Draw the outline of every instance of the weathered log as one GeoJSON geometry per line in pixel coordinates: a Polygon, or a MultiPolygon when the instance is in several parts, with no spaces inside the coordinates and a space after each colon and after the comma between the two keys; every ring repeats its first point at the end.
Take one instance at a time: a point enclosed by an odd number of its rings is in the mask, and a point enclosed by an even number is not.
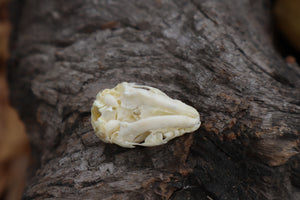
{"type": "Polygon", "coordinates": [[[300,69],[298,64],[287,64],[276,50],[273,43],[270,15],[271,6],[269,0],[259,1],[234,0],[222,1],[215,0],[163,1],[120,1],[81,0],[65,1],[27,0],[20,9],[20,16],[15,20],[16,24],[10,67],[11,97],[26,124],[34,153],[35,163],[23,199],[196,199],[300,199],[300,156],[299,152],[300,108],[300,69]],[[201,116],[202,125],[199,130],[157,147],[128,149],[102,142],[94,135],[90,122],[90,107],[99,90],[113,87],[121,81],[135,82],[156,87],[167,93],[170,97],[179,99],[197,109],[201,116]]]}

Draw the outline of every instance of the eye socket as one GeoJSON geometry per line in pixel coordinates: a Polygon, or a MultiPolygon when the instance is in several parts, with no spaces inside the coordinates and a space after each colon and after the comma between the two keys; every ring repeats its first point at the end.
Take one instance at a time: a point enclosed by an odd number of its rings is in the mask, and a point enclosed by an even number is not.
{"type": "Polygon", "coordinates": [[[146,132],[135,137],[134,142],[139,143],[143,142],[146,138],[151,132],[150,131],[146,131],[146,132]]]}

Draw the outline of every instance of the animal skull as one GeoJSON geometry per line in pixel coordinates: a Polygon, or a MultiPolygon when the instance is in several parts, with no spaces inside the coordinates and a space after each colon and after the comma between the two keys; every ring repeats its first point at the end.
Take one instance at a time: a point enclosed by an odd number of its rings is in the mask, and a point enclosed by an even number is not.
{"type": "Polygon", "coordinates": [[[201,123],[199,114],[196,109],[178,100],[174,100],[161,91],[152,87],[124,82],[119,84],[114,89],[106,89],[98,93],[91,109],[91,122],[97,136],[104,142],[117,144],[123,147],[134,148],[134,145],[147,146],[154,146],[164,144],[170,140],[186,133],[192,132],[198,129],[201,123]]]}

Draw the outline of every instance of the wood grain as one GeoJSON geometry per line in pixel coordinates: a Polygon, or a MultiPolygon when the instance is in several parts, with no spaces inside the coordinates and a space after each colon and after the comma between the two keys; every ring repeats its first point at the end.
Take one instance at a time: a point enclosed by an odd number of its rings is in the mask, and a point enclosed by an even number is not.
{"type": "Polygon", "coordinates": [[[13,100],[26,123],[34,149],[37,169],[27,184],[24,199],[206,199],[290,199],[295,200],[300,198],[299,177],[300,156],[299,151],[300,109],[300,69],[297,63],[289,64],[275,50],[272,39],[270,16],[271,6],[269,1],[232,0],[228,1],[209,0],[169,1],[111,1],[89,0],[59,1],[27,0],[22,8],[22,14],[16,21],[17,31],[10,61],[10,76],[13,100]],[[121,81],[135,82],[159,88],[170,96],[193,106],[200,112],[202,124],[198,131],[174,140],[165,145],[151,148],[125,149],[114,145],[102,143],[93,133],[90,123],[90,109],[96,94],[103,88],[111,88],[121,81]]]}

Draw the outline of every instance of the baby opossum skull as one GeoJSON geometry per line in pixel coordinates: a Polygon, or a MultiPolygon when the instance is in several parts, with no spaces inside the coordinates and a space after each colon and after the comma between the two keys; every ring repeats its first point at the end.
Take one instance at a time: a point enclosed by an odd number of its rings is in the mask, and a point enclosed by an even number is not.
{"type": "Polygon", "coordinates": [[[198,129],[201,123],[199,114],[196,109],[178,100],[174,100],[161,91],[152,87],[124,82],[119,84],[114,89],[106,89],[98,93],[91,109],[91,122],[97,136],[104,142],[117,144],[123,147],[134,148],[134,145],[147,146],[154,146],[164,144],[170,140],[186,133],[192,132],[198,129]]]}

